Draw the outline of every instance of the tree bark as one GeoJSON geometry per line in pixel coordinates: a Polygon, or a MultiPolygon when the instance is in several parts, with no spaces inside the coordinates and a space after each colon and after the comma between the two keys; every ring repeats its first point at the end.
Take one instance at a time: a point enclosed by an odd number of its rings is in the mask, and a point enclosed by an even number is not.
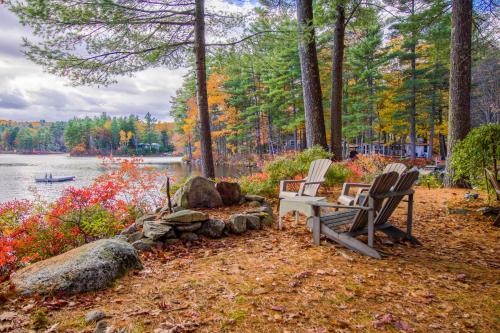
{"type": "MultiPolygon", "coordinates": [[[[412,30],[411,36],[412,40],[410,49],[411,55],[411,69],[412,85],[411,89],[410,110],[410,115],[409,119],[410,123],[410,158],[413,159],[416,157],[416,94],[416,38],[414,33],[412,30]]],[[[415,14],[415,0],[412,0],[412,19],[415,14]]]]}
{"type": "Polygon", "coordinates": [[[339,4],[336,8],[336,17],[333,42],[332,57],[332,76],[330,112],[331,112],[331,151],[333,154],[333,158],[335,161],[339,161],[343,159],[342,152],[342,92],[343,79],[342,74],[344,54],[345,26],[345,10],[343,5],[339,4]]]}
{"type": "Polygon", "coordinates": [[[212,148],[210,124],[207,90],[206,65],[205,56],[206,58],[205,45],[205,25],[204,0],[196,0],[195,11],[195,43],[194,47],[196,62],[196,68],[197,78],[196,82],[197,90],[197,97],[200,127],[201,160],[203,176],[209,178],[215,178],[215,172],[212,152],[212,148]]]}
{"type": "Polygon", "coordinates": [[[451,45],[451,64],[450,71],[449,104],[448,140],[445,185],[449,187],[454,186],[453,177],[453,171],[450,166],[450,157],[452,156],[454,147],[457,142],[465,138],[470,130],[471,123],[470,114],[471,71],[471,49],[472,27],[472,0],[452,0],[452,22],[451,45]]]}
{"type": "Polygon", "coordinates": [[[321,87],[315,39],[315,32],[313,22],[313,11],[312,0],[297,0],[298,36],[299,34],[299,53],[303,88],[305,121],[307,148],[317,145],[327,148],[321,87]]]}

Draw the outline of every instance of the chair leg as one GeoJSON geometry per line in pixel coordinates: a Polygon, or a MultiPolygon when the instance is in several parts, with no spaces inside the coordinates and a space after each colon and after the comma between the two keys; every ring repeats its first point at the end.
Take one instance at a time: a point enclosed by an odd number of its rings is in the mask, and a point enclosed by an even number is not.
{"type": "Polygon", "coordinates": [[[411,195],[408,195],[407,214],[407,229],[406,236],[408,239],[412,239],[412,233],[413,213],[413,194],[409,194],[411,195]]]}
{"type": "Polygon", "coordinates": [[[370,210],[368,210],[368,246],[372,248],[373,248],[374,242],[374,209],[373,211],[374,203],[373,199],[370,195],[369,200],[369,204],[370,210]]]}
{"type": "Polygon", "coordinates": [[[294,211],[295,219],[295,225],[298,225],[299,219],[299,213],[298,211],[294,211]]]}
{"type": "Polygon", "coordinates": [[[321,228],[320,223],[320,218],[316,216],[312,217],[311,218],[312,225],[313,243],[315,245],[320,245],[321,228]]]}

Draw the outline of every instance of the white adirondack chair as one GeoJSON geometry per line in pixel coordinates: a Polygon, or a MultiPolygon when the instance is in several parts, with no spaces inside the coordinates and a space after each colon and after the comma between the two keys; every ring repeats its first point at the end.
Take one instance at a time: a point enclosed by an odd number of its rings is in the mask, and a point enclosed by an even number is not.
{"type": "Polygon", "coordinates": [[[280,189],[279,198],[282,199],[291,198],[299,196],[307,196],[312,197],[316,196],[320,185],[324,182],[326,173],[333,162],[328,159],[319,159],[313,161],[310,166],[309,171],[307,177],[301,180],[284,180],[280,181],[280,189]],[[290,184],[295,184],[300,183],[298,191],[288,191],[286,187],[290,184]]]}

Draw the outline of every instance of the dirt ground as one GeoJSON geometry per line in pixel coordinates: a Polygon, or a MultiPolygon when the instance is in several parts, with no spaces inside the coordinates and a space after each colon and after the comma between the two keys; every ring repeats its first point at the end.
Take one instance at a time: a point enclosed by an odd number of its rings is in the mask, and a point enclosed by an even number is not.
{"type": "MultiPolygon", "coordinates": [[[[105,291],[65,298],[23,299],[7,299],[1,311],[10,311],[26,324],[19,332],[26,332],[29,326],[44,326],[48,332],[93,332],[95,325],[85,325],[84,316],[89,310],[103,310],[108,316],[109,332],[419,332],[500,332],[500,229],[492,226],[493,219],[475,212],[484,202],[469,202],[463,199],[465,191],[458,190],[418,188],[415,196],[414,235],[422,242],[422,246],[393,242],[379,234],[375,245],[386,257],[382,260],[370,259],[324,240],[319,248],[311,245],[311,236],[302,217],[298,226],[293,226],[291,216],[286,219],[284,231],[268,229],[218,240],[207,240],[189,248],[180,246],[168,251],[142,255],[145,269],[127,276],[105,291]]],[[[393,219],[394,224],[404,225],[404,203],[393,219]]],[[[0,332],[5,321],[0,318],[0,332]]]]}

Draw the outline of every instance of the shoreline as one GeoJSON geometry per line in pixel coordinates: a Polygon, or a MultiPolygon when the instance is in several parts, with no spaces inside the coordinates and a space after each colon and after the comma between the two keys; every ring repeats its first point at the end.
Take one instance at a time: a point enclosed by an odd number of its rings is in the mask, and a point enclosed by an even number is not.
{"type": "MultiPolygon", "coordinates": [[[[72,155],[68,152],[36,152],[32,153],[16,152],[10,152],[0,151],[0,155],[23,155],[30,156],[53,155],[65,155],[76,158],[83,157],[109,157],[109,155],[90,154],[86,155],[72,155]]],[[[121,158],[137,158],[158,157],[181,158],[184,156],[173,155],[151,154],[149,155],[112,155],[112,157],[121,158]]]]}

